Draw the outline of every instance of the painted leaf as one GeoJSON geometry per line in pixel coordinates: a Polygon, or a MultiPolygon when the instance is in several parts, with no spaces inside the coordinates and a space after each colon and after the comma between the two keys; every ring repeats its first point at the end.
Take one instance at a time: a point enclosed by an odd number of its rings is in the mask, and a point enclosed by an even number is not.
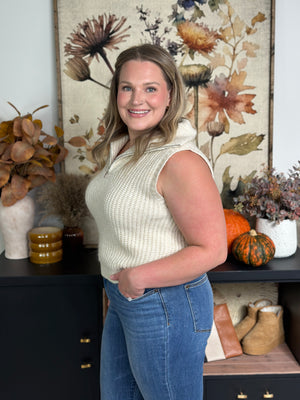
{"type": "Polygon", "coordinates": [[[28,161],[33,155],[35,151],[34,147],[33,147],[28,143],[24,141],[19,141],[14,144],[13,145],[11,151],[11,159],[16,162],[22,163],[28,161]]]}
{"type": "Polygon", "coordinates": [[[91,175],[94,174],[95,171],[87,166],[85,165],[81,165],[80,167],[79,165],[79,170],[83,173],[87,175],[91,175]]]}
{"type": "Polygon", "coordinates": [[[258,147],[263,140],[265,135],[248,134],[244,134],[237,137],[231,139],[227,142],[222,145],[219,156],[226,153],[231,154],[240,155],[244,155],[248,154],[253,151],[260,150],[258,147]]]}
{"type": "Polygon", "coordinates": [[[242,33],[244,29],[245,25],[244,21],[241,20],[239,16],[237,16],[234,21],[233,23],[233,27],[234,35],[237,36],[241,36],[242,33]]]}
{"type": "Polygon", "coordinates": [[[93,135],[93,130],[91,127],[90,130],[86,132],[85,136],[88,140],[92,138],[94,134],[93,135]]]}
{"type": "Polygon", "coordinates": [[[251,23],[253,27],[256,23],[265,21],[266,19],[266,18],[265,14],[261,13],[260,11],[255,17],[254,16],[251,22],[251,23]]]}
{"type": "Polygon", "coordinates": [[[259,49],[259,46],[257,44],[246,41],[244,42],[243,43],[243,50],[245,50],[248,57],[256,57],[256,53],[255,51],[259,49]]]}
{"type": "Polygon", "coordinates": [[[75,147],[82,147],[87,145],[86,140],[83,138],[79,136],[75,136],[77,137],[73,137],[67,142],[71,145],[75,147]]]}

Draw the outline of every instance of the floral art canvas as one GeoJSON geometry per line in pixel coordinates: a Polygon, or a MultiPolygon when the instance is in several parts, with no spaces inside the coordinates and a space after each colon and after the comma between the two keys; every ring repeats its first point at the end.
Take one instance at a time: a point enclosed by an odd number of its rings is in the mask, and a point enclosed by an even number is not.
{"type": "Polygon", "coordinates": [[[120,52],[133,45],[147,42],[162,46],[172,54],[182,74],[185,83],[188,102],[187,115],[197,132],[198,146],[208,157],[212,165],[216,181],[225,207],[230,207],[232,197],[238,194],[245,182],[270,161],[272,105],[272,21],[274,1],[270,0],[177,0],[156,1],[143,3],[131,0],[126,1],[72,0],[55,0],[54,7],[56,21],[59,86],[59,98],[61,105],[61,121],[69,154],[65,163],[67,171],[93,174],[97,168],[91,157],[91,149],[96,141],[100,140],[104,130],[102,119],[108,99],[109,87],[116,58],[120,52]]]}

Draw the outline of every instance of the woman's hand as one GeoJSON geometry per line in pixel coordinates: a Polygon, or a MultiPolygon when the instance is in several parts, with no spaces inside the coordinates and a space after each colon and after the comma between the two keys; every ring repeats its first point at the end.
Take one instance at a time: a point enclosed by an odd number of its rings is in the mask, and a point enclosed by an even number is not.
{"type": "Polygon", "coordinates": [[[136,268],[127,268],[122,270],[118,273],[112,275],[109,277],[113,280],[118,281],[118,284],[119,290],[124,297],[133,299],[141,296],[144,294],[145,288],[138,288],[136,283],[134,279],[134,269],[136,268]]]}

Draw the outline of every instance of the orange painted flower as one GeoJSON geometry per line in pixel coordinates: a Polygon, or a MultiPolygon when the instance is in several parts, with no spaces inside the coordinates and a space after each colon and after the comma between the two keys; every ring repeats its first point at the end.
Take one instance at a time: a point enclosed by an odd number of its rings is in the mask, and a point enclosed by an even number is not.
{"type": "Polygon", "coordinates": [[[213,51],[217,43],[217,40],[220,39],[220,35],[215,31],[210,29],[202,24],[195,23],[190,21],[186,21],[178,25],[178,34],[182,39],[185,44],[192,50],[207,54],[213,51]]]}
{"type": "Polygon", "coordinates": [[[212,82],[208,83],[206,88],[199,88],[199,124],[200,130],[205,131],[208,122],[217,120],[224,124],[226,133],[229,129],[229,123],[228,118],[237,123],[241,124],[245,123],[242,112],[243,113],[255,114],[257,112],[253,108],[254,103],[252,101],[256,94],[239,94],[244,91],[255,87],[251,86],[246,86],[244,83],[246,76],[246,72],[244,70],[238,74],[234,72],[231,78],[227,78],[222,74],[212,82]]]}

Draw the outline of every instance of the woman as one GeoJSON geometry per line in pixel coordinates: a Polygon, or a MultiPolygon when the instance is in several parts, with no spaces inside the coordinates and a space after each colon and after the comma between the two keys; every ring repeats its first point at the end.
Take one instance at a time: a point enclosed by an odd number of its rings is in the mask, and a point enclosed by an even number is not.
{"type": "Polygon", "coordinates": [[[222,204],[207,161],[195,144],[195,132],[188,121],[183,118],[185,107],[185,92],[181,77],[171,56],[160,47],[148,44],[130,48],[119,55],[111,85],[110,97],[105,117],[106,134],[103,142],[95,148],[94,155],[99,165],[100,171],[89,185],[86,194],[87,203],[96,221],[99,232],[99,259],[105,287],[110,302],[103,332],[101,356],[101,400],[199,400],[203,397],[202,372],[206,344],[213,320],[213,296],[206,272],[223,262],[227,254],[225,225],[222,204]]]}

